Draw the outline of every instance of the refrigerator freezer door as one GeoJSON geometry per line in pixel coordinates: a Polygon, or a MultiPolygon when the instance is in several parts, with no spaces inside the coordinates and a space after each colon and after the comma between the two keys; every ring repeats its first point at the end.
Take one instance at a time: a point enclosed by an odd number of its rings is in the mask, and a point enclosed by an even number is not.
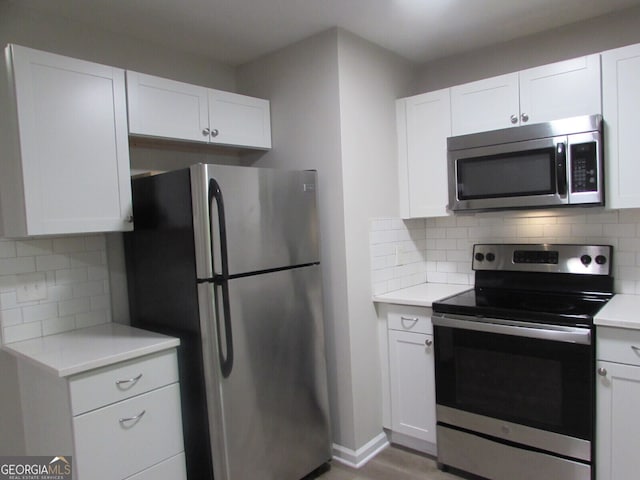
{"type": "Polygon", "coordinates": [[[213,251],[215,273],[221,274],[220,241],[221,237],[220,204],[224,206],[224,228],[228,246],[228,274],[234,275],[318,262],[319,258],[316,206],[316,171],[296,171],[217,165],[196,165],[191,168],[192,187],[194,207],[194,223],[197,227],[211,223],[209,229],[195,234],[203,241],[197,240],[195,244],[201,244],[202,255],[198,255],[198,278],[212,278],[210,257],[213,251]],[[211,190],[219,186],[220,198],[214,198],[211,190]],[[213,238],[213,249],[209,244],[213,238]]]}
{"type": "MultiPolygon", "coordinates": [[[[233,369],[226,379],[218,372],[208,378],[219,377],[219,387],[212,383],[208,394],[217,396],[210,406],[210,429],[219,434],[218,440],[226,446],[213,451],[216,478],[227,480],[259,478],[265,480],[298,480],[331,458],[330,445],[326,369],[321,303],[320,267],[316,265],[233,279],[229,281],[231,323],[234,354],[233,369]],[[224,464],[226,472],[219,471],[224,464]]],[[[214,364],[218,363],[218,343],[212,339],[204,348],[212,353],[209,357],[214,364]]],[[[212,284],[202,284],[200,288],[218,289],[212,284]]],[[[208,330],[216,330],[215,318],[208,330]]],[[[211,303],[215,294],[208,293],[211,303]]]]}

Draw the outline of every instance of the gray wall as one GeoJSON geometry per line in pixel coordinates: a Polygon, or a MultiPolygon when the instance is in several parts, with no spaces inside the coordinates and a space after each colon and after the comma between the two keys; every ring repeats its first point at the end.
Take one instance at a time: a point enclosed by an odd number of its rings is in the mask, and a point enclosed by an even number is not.
{"type": "Polygon", "coordinates": [[[369,254],[365,246],[368,242],[369,218],[397,212],[397,183],[395,125],[395,101],[407,87],[412,73],[410,65],[395,55],[342,30],[331,30],[238,68],[238,87],[249,94],[271,98],[273,150],[255,164],[293,168],[316,168],[319,173],[319,196],[321,247],[324,281],[326,335],[334,443],[355,451],[381,433],[380,377],[374,308],[371,299],[369,254]]]}
{"type": "Polygon", "coordinates": [[[634,7],[630,9],[518,39],[513,41],[430,62],[420,66],[414,82],[407,95],[417,94],[481,79],[525,69],[640,42],[640,7],[634,7]]]}

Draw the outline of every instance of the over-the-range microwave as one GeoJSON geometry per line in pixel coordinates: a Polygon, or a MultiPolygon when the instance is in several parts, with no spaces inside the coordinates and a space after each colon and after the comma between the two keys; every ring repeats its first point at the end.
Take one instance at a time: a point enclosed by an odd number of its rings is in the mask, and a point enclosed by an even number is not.
{"type": "Polygon", "coordinates": [[[449,209],[455,212],[521,208],[539,208],[583,205],[604,205],[603,128],[601,114],[563,119],[550,122],[447,138],[448,153],[449,209]]]}

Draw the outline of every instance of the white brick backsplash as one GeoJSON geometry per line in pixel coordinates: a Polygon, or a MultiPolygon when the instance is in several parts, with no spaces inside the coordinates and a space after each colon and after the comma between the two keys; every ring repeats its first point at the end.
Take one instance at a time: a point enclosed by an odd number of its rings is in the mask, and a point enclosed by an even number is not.
{"type": "Polygon", "coordinates": [[[569,210],[526,212],[484,213],[404,221],[396,218],[372,219],[371,224],[371,239],[376,238],[377,242],[370,245],[372,264],[372,285],[375,294],[380,294],[426,281],[431,282],[474,285],[474,274],[470,267],[473,243],[586,243],[614,245],[614,275],[616,292],[640,294],[640,209],[609,211],[602,209],[581,211],[569,210]],[[395,265],[395,249],[400,247],[404,253],[403,258],[417,273],[405,268],[399,270],[395,265]],[[392,232],[378,234],[374,236],[374,232],[392,232]]]}
{"type": "Polygon", "coordinates": [[[16,249],[15,242],[9,241],[1,241],[0,239],[0,258],[4,258],[15,257],[16,255],[16,249]]]}
{"type": "Polygon", "coordinates": [[[54,318],[58,316],[58,307],[57,303],[48,303],[37,305],[24,307],[22,308],[23,316],[23,322],[26,323],[43,320],[50,318],[54,318]]]}
{"type": "Polygon", "coordinates": [[[106,258],[106,237],[102,235],[56,237],[41,239],[0,240],[0,327],[2,342],[7,343],[48,335],[111,321],[111,309],[109,293],[109,274],[106,258]],[[40,301],[17,303],[16,295],[21,273],[43,272],[47,287],[47,298],[40,301]]]}
{"type": "Polygon", "coordinates": [[[22,257],[20,258],[0,258],[0,274],[5,275],[36,272],[35,262],[34,258],[28,257],[22,257]]]}
{"type": "Polygon", "coordinates": [[[69,268],[70,264],[70,260],[68,256],[59,254],[54,255],[43,255],[35,257],[36,263],[36,269],[39,271],[47,271],[65,269],[69,268]]]}

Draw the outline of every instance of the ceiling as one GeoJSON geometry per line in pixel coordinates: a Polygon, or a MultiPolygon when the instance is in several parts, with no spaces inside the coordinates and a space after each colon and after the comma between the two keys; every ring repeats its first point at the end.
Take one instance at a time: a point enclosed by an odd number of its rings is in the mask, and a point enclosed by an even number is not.
{"type": "Polygon", "coordinates": [[[158,44],[204,56],[231,65],[242,64],[332,27],[338,26],[415,62],[420,63],[525,36],[640,4],[640,0],[9,0],[53,14],[60,15],[115,32],[135,36],[158,44]]]}

